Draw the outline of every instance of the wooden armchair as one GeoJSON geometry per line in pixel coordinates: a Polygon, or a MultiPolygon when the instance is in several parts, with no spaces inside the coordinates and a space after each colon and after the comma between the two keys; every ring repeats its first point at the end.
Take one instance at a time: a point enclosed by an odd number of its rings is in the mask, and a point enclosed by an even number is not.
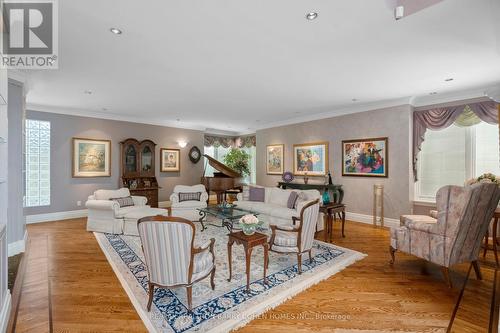
{"type": "Polygon", "coordinates": [[[169,288],[185,286],[187,290],[188,309],[192,310],[192,285],[197,282],[211,275],[211,288],[215,288],[214,279],[216,267],[214,250],[215,238],[210,240],[198,247],[195,247],[195,225],[190,221],[177,217],[153,216],[143,218],[138,221],[138,229],[141,240],[148,273],[149,298],[147,308],[149,312],[153,299],[155,286],[169,288]]]}
{"type": "Polygon", "coordinates": [[[269,243],[270,247],[269,250],[279,253],[297,253],[298,269],[300,275],[302,272],[302,254],[308,251],[310,261],[312,261],[312,256],[311,252],[314,238],[319,210],[319,198],[304,205],[300,213],[300,218],[292,217],[292,225],[271,225],[272,235],[269,243]]]}

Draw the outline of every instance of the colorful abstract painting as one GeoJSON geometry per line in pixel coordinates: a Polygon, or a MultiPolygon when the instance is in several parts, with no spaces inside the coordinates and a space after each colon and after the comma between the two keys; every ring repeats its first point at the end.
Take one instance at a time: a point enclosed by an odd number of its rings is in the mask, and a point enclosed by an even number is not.
{"type": "Polygon", "coordinates": [[[275,145],[268,145],[266,152],[266,168],[267,174],[276,175],[282,175],[284,171],[284,144],[277,144],[275,145]]]}
{"type": "Polygon", "coordinates": [[[351,140],[342,141],[342,159],[343,163],[342,176],[360,176],[383,177],[388,177],[388,138],[384,137],[382,138],[351,140]]]}
{"type": "Polygon", "coordinates": [[[107,177],[111,176],[111,141],[107,140],[97,140],[91,139],[73,138],[73,177],[107,177]]]}
{"type": "Polygon", "coordinates": [[[297,144],[293,146],[294,164],[294,175],[320,176],[325,176],[328,172],[328,142],[321,142],[317,143],[297,144]]]}

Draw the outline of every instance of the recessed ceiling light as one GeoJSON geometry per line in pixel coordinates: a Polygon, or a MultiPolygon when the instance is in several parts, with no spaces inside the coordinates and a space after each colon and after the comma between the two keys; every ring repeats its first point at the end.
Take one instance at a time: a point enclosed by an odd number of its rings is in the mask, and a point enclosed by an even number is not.
{"type": "Polygon", "coordinates": [[[307,20],[313,20],[317,18],[318,17],[318,13],[316,12],[311,12],[307,14],[306,17],[307,20]]]}
{"type": "Polygon", "coordinates": [[[449,82],[454,80],[454,78],[448,78],[444,80],[447,82],[449,82]]]}
{"type": "Polygon", "coordinates": [[[117,28],[110,28],[110,31],[114,34],[118,35],[122,34],[122,30],[121,30],[117,28]]]}
{"type": "Polygon", "coordinates": [[[430,95],[436,95],[438,93],[436,92],[431,92],[430,95]]]}
{"type": "Polygon", "coordinates": [[[181,120],[178,118],[175,120],[179,122],[181,120]]]}
{"type": "Polygon", "coordinates": [[[86,94],[91,95],[92,93],[92,91],[90,90],[84,90],[84,94],[86,94]]]}
{"type": "Polygon", "coordinates": [[[359,100],[355,98],[354,99],[353,97],[352,102],[357,102],[359,100]]]}
{"type": "Polygon", "coordinates": [[[102,111],[107,111],[109,109],[104,107],[103,106],[102,111]]]}

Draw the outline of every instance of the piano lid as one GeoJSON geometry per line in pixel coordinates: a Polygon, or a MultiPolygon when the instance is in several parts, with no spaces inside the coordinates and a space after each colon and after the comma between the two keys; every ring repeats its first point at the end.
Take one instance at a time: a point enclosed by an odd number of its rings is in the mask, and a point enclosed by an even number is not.
{"type": "Polygon", "coordinates": [[[233,178],[240,178],[241,176],[238,172],[230,168],[224,164],[218,161],[210,156],[203,154],[203,156],[207,158],[209,163],[213,168],[227,176],[233,178]]]}

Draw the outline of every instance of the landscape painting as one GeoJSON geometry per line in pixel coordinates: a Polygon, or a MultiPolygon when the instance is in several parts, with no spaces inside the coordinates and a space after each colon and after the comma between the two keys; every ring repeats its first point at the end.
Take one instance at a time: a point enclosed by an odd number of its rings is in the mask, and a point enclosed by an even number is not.
{"type": "Polygon", "coordinates": [[[321,142],[317,143],[296,144],[293,146],[294,166],[294,175],[320,176],[325,176],[328,172],[328,142],[321,142]]]}
{"type": "Polygon", "coordinates": [[[111,140],[101,140],[77,138],[73,138],[73,177],[111,177],[111,140]]]}
{"type": "Polygon", "coordinates": [[[342,174],[344,176],[356,176],[379,177],[388,177],[388,140],[387,136],[382,138],[351,140],[342,141],[342,159],[343,163],[342,174]]]}
{"type": "Polygon", "coordinates": [[[161,164],[161,172],[179,172],[180,170],[180,150],[178,149],[173,149],[163,148],[160,150],[161,164]]]}
{"type": "Polygon", "coordinates": [[[272,175],[282,175],[284,171],[284,144],[276,144],[274,145],[268,145],[266,152],[266,168],[267,174],[272,175]]]}

